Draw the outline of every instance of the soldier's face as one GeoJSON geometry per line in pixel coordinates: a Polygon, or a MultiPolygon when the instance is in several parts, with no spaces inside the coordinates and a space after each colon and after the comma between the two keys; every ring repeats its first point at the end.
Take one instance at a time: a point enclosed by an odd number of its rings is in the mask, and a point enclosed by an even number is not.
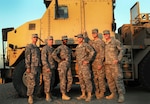
{"type": "Polygon", "coordinates": [[[107,40],[110,39],[110,34],[104,34],[104,38],[107,40]]]}
{"type": "Polygon", "coordinates": [[[94,38],[98,37],[98,34],[96,33],[92,33],[92,37],[94,38]]]}
{"type": "Polygon", "coordinates": [[[78,44],[82,43],[83,42],[83,38],[77,38],[78,42],[78,44]]]}
{"type": "Polygon", "coordinates": [[[66,45],[68,41],[69,40],[66,39],[62,40],[63,44],[66,45]]]}
{"type": "Polygon", "coordinates": [[[38,37],[33,37],[32,40],[35,44],[38,40],[38,37]]]}
{"type": "Polygon", "coordinates": [[[51,39],[47,41],[49,46],[52,46],[53,44],[53,39],[51,39]]]}

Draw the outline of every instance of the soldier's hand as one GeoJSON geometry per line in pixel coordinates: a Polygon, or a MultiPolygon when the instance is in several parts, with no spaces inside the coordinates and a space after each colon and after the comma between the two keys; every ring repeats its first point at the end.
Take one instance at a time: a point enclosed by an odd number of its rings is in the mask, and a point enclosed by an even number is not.
{"type": "Polygon", "coordinates": [[[46,72],[50,72],[50,69],[48,68],[47,67],[46,72]]]}
{"type": "Polygon", "coordinates": [[[113,62],[114,64],[118,64],[119,61],[118,60],[114,60],[113,62]]]}
{"type": "Polygon", "coordinates": [[[31,70],[30,69],[26,69],[27,74],[28,73],[31,73],[31,70]]]}
{"type": "Polygon", "coordinates": [[[83,61],[82,64],[85,65],[89,63],[88,61],[83,61]]]}
{"type": "Polygon", "coordinates": [[[102,68],[102,66],[100,65],[98,65],[98,70],[101,70],[102,68]]]}
{"type": "Polygon", "coordinates": [[[87,31],[84,31],[83,34],[84,38],[87,37],[88,37],[87,31]]]}

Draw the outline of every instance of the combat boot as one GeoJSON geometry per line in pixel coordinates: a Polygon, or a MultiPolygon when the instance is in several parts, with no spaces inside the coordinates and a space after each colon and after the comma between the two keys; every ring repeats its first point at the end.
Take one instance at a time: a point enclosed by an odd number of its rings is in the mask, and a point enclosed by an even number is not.
{"type": "Polygon", "coordinates": [[[112,93],[108,96],[106,96],[106,99],[110,99],[108,100],[113,99],[116,97],[116,93],[112,92],[114,93],[112,93]]]}
{"type": "Polygon", "coordinates": [[[29,104],[33,104],[33,97],[31,96],[28,97],[28,102],[29,104]]]}
{"type": "Polygon", "coordinates": [[[88,95],[86,99],[84,100],[88,102],[91,101],[91,96],[92,98],[91,92],[88,92],[88,95]]]}
{"type": "Polygon", "coordinates": [[[120,103],[124,102],[125,99],[123,94],[119,94],[118,103],[120,103]]]}
{"type": "Polygon", "coordinates": [[[83,91],[81,96],[77,97],[77,101],[78,100],[86,99],[85,91],[83,91]]]}
{"type": "Polygon", "coordinates": [[[51,102],[52,100],[49,93],[46,93],[46,101],[51,102]]]}
{"type": "Polygon", "coordinates": [[[62,100],[70,100],[71,98],[65,94],[62,94],[62,100]]]}
{"type": "Polygon", "coordinates": [[[99,97],[98,95],[98,99],[102,99],[104,96],[104,92],[100,92],[99,97]]]}

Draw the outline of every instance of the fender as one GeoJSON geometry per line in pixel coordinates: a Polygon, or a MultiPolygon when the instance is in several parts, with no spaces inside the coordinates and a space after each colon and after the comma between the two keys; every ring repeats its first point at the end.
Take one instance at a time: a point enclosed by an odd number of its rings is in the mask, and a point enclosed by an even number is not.
{"type": "Polygon", "coordinates": [[[8,54],[9,54],[9,66],[14,66],[14,65],[18,60],[25,50],[25,48],[21,48],[23,49],[10,50],[8,54]]]}

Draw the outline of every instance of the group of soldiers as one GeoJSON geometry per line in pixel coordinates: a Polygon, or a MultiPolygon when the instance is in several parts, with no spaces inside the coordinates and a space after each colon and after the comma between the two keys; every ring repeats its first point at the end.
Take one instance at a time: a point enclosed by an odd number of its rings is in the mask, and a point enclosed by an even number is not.
{"type": "MultiPolygon", "coordinates": [[[[93,86],[92,81],[94,81],[94,87],[95,95],[97,99],[100,99],[105,97],[107,99],[114,99],[117,95],[118,92],[118,102],[124,102],[125,87],[124,87],[122,71],[119,64],[123,56],[123,48],[120,41],[114,38],[111,38],[109,30],[105,30],[103,31],[104,41],[98,37],[98,29],[94,29],[93,28],[92,33],[93,40],[90,40],[87,36],[88,40],[86,43],[85,40],[85,34],[79,34],[74,37],[77,37],[78,44],[76,48],[74,56],[76,57],[76,63],[78,66],[78,76],[82,94],[76,99],[80,100],[91,101],[93,89],[93,86]],[[106,90],[106,86],[105,77],[106,77],[109,89],[111,93],[110,95],[106,96],[104,94],[106,90]],[[93,75],[93,80],[92,78],[93,75]]],[[[32,38],[32,43],[26,46],[25,55],[25,61],[27,77],[27,89],[28,103],[31,104],[33,103],[33,97],[34,87],[40,83],[40,74],[41,72],[43,76],[44,86],[44,90],[46,97],[46,101],[50,101],[52,100],[51,93],[51,85],[53,85],[55,80],[55,69],[57,69],[60,81],[60,91],[62,95],[62,100],[68,100],[72,99],[66,93],[70,91],[72,84],[73,80],[71,70],[71,63],[72,51],[67,45],[68,37],[66,36],[62,36],[62,44],[55,49],[53,47],[53,37],[49,35],[46,41],[47,45],[45,45],[42,49],[40,53],[40,50],[36,44],[38,40],[38,35],[33,33],[32,38]],[[56,68],[56,61],[58,65],[56,68]],[[42,70],[40,69],[42,66],[42,70]]]]}

